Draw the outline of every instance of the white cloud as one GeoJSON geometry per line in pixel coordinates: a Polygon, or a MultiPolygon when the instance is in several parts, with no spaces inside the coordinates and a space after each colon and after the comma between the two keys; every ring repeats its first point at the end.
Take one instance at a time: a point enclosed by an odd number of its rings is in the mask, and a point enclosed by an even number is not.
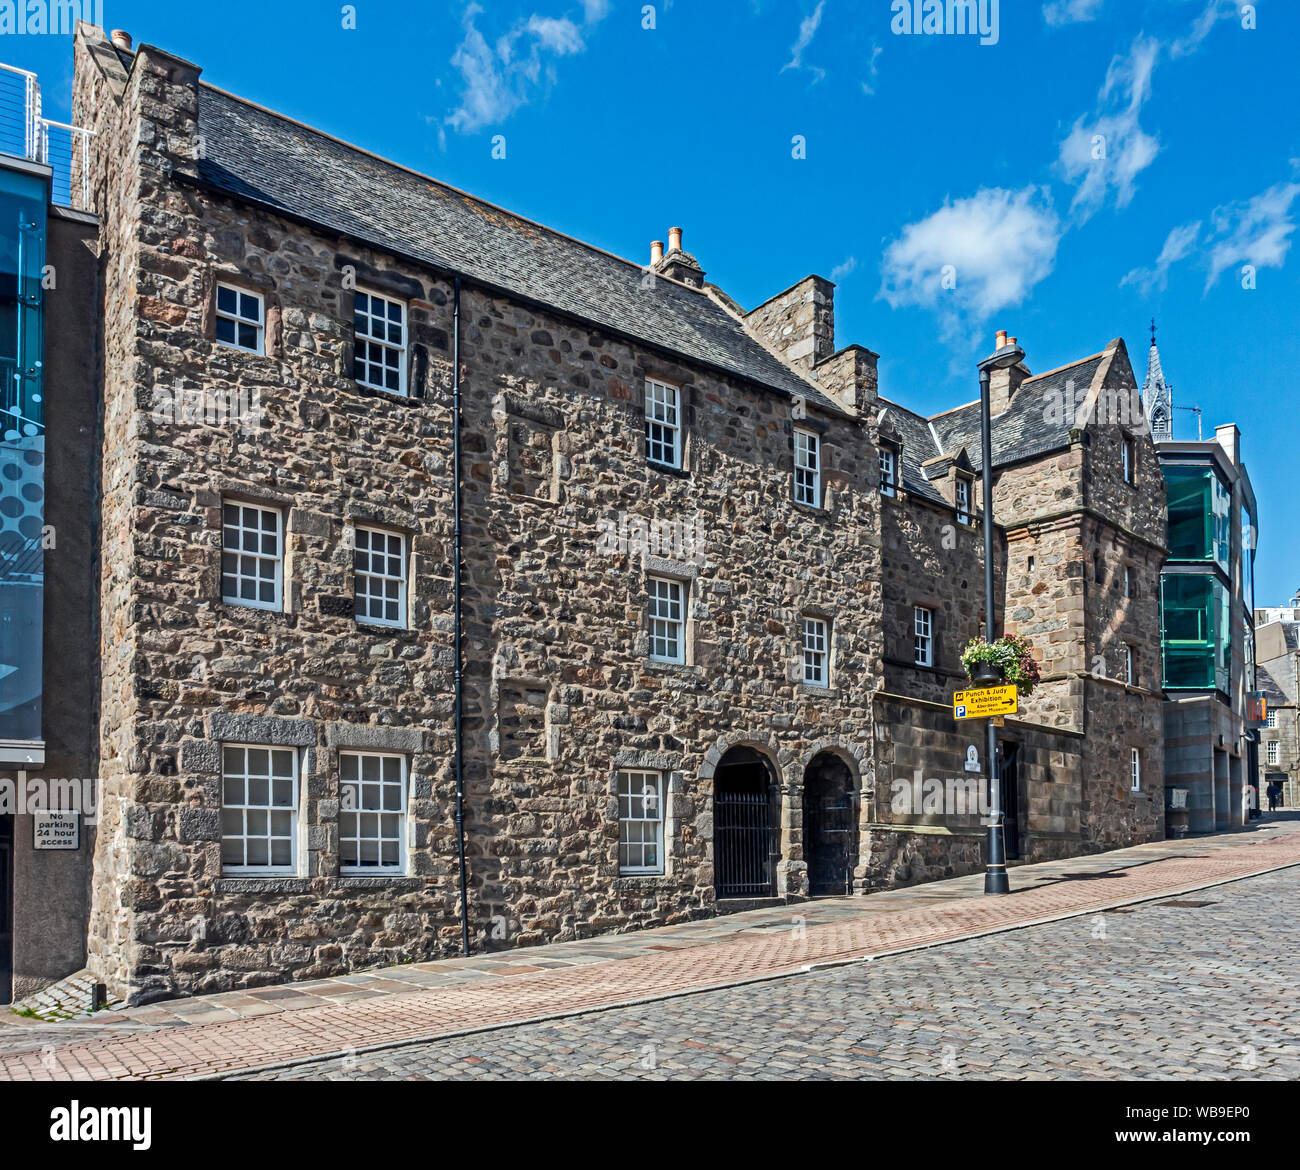
{"type": "Polygon", "coordinates": [[[527,23],[527,31],[536,39],[540,46],[558,55],[565,55],[580,52],[585,48],[581,33],[574,23],[566,18],[553,18],[531,15],[527,23]]]}
{"type": "Polygon", "coordinates": [[[831,280],[838,283],[850,275],[857,268],[857,262],[855,256],[850,256],[833,268],[830,275],[831,280]]]}
{"type": "Polygon", "coordinates": [[[1002,309],[1022,302],[1035,286],[1052,271],[1062,230],[1046,189],[1030,186],[1014,191],[997,188],[980,189],[974,196],[948,203],[926,218],[905,227],[900,238],[888,244],[882,261],[883,281],[880,295],[894,308],[915,305],[938,310],[948,338],[957,336],[966,325],[977,326],[1002,309]]]}
{"type": "Polygon", "coordinates": [[[862,91],[867,95],[875,95],[875,86],[878,76],[878,68],[877,61],[883,50],[882,46],[873,42],[871,53],[868,60],[869,80],[861,83],[862,91]]]}
{"type": "Polygon", "coordinates": [[[1296,226],[1291,217],[1291,207],[1300,196],[1300,182],[1278,183],[1248,201],[1219,208],[1212,215],[1212,235],[1205,292],[1211,288],[1227,268],[1248,264],[1256,268],[1281,268],[1291,245],[1291,236],[1296,226]]]}
{"type": "Polygon", "coordinates": [[[1142,108],[1151,95],[1151,78],[1160,53],[1160,43],[1153,38],[1138,35],[1127,54],[1112,59],[1093,116],[1079,118],[1060,147],[1059,164],[1067,180],[1078,187],[1070,209],[1081,221],[1098,212],[1111,197],[1118,208],[1128,205],[1134,194],[1136,177],[1153,162],[1159,150],[1158,140],[1141,129],[1139,120],[1142,108]]]}
{"type": "Polygon", "coordinates": [[[1238,10],[1235,0],[1208,0],[1206,6],[1194,21],[1188,33],[1171,44],[1171,56],[1178,58],[1195,52],[1208,36],[1219,19],[1234,16],[1238,10]]]}
{"type": "Polygon", "coordinates": [[[464,35],[450,62],[461,75],[460,105],[445,119],[445,124],[466,134],[503,121],[528,102],[539,85],[555,81],[552,60],[585,52],[584,28],[590,28],[608,15],[608,0],[584,0],[584,27],[565,17],[551,17],[535,13],[515,25],[490,44],[475,22],[485,11],[477,2],[467,5],[462,22],[464,35]]]}
{"type": "Polygon", "coordinates": [[[1096,20],[1104,0],[1050,0],[1044,6],[1043,11],[1044,19],[1049,26],[1059,26],[1096,20]]]}
{"type": "Polygon", "coordinates": [[[815,76],[815,80],[821,80],[825,75],[825,70],[817,67],[804,65],[803,54],[811,43],[820,25],[826,0],[819,0],[814,12],[801,21],[797,39],[791,50],[792,54],[790,61],[783,66],[781,72],[792,69],[798,70],[807,67],[815,76]]]}
{"type": "Polygon", "coordinates": [[[1120,285],[1134,284],[1139,287],[1144,295],[1149,295],[1152,290],[1166,289],[1168,269],[1174,264],[1186,258],[1193,250],[1199,238],[1202,221],[1198,221],[1176,227],[1170,231],[1152,268],[1134,268],[1122,278],[1120,285]]]}

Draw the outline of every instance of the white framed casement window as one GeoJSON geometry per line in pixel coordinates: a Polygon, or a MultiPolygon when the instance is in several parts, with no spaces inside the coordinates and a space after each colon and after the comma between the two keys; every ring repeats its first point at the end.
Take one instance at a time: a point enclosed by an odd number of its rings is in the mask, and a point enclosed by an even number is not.
{"type": "Polygon", "coordinates": [[[685,608],[687,585],[683,582],[667,578],[651,577],[647,580],[650,653],[651,660],[675,663],[685,663],[685,608]]]}
{"type": "Polygon", "coordinates": [[[1140,750],[1136,748],[1131,748],[1131,790],[1137,792],[1141,790],[1141,761],[1140,750]]]}
{"type": "Polygon", "coordinates": [[[645,428],[646,456],[649,461],[675,468],[681,468],[682,441],[680,390],[676,387],[647,378],[645,390],[645,428]]]}
{"type": "Polygon", "coordinates": [[[359,384],[403,395],[407,394],[406,377],[406,352],[407,346],[406,307],[404,303],[370,292],[357,290],[354,301],[354,378],[359,384]]]}
{"type": "Polygon", "coordinates": [[[1277,714],[1276,710],[1269,710],[1266,714],[1265,726],[1268,728],[1277,728],[1277,714]]]}
{"type": "Polygon", "coordinates": [[[1136,463],[1137,455],[1135,439],[1124,435],[1122,439],[1122,448],[1121,457],[1123,478],[1126,483],[1133,485],[1136,481],[1136,463]]]}
{"type": "Polygon", "coordinates": [[[663,834],[664,830],[664,773],[655,771],[630,770],[617,772],[616,779],[619,819],[619,874],[664,874],[663,834]]]}
{"type": "Polygon", "coordinates": [[[346,875],[406,872],[407,760],[402,754],[341,751],[339,757],[340,779],[339,832],[339,872],[346,875]]]}
{"type": "Polygon", "coordinates": [[[821,687],[829,687],[829,623],[823,619],[812,617],[803,617],[803,682],[807,685],[821,687]]]}
{"type": "Polygon", "coordinates": [[[1267,741],[1267,747],[1266,760],[1269,765],[1278,765],[1280,754],[1280,743],[1276,740],[1267,741]]]}
{"type": "Polygon", "coordinates": [[[354,530],[354,576],[355,616],[358,623],[403,628],[407,626],[407,571],[406,544],[404,535],[380,529],[358,526],[354,530]]]}
{"type": "Polygon", "coordinates": [[[898,485],[897,467],[898,461],[897,451],[892,447],[882,444],[879,448],[878,460],[880,476],[880,494],[891,497],[896,496],[898,485]]]}
{"type": "Polygon", "coordinates": [[[957,523],[968,524],[972,523],[971,506],[971,481],[963,476],[958,476],[955,481],[955,507],[957,523]]]}
{"type": "Polygon", "coordinates": [[[1132,647],[1127,644],[1121,644],[1123,678],[1126,685],[1133,685],[1134,679],[1134,656],[1132,647]]]}
{"type": "Polygon", "coordinates": [[[283,609],[283,512],[277,508],[267,508],[252,504],[223,500],[222,587],[222,600],[227,604],[277,611],[283,609]]]}
{"type": "Polygon", "coordinates": [[[1133,571],[1131,566],[1125,565],[1123,571],[1123,595],[1126,599],[1134,597],[1133,586],[1133,571]]]}
{"type": "Polygon", "coordinates": [[[933,667],[933,611],[927,607],[914,606],[914,664],[933,667]]]}
{"type": "Polygon", "coordinates": [[[296,749],[270,746],[226,744],[222,751],[222,871],[231,874],[292,874],[297,872],[297,838],[299,757],[296,749]]]}
{"type": "Polygon", "coordinates": [[[229,347],[260,354],[264,352],[264,303],[262,297],[231,285],[219,283],[216,287],[215,338],[218,343],[229,347]]]}
{"type": "Polygon", "coordinates": [[[821,490],[820,473],[821,465],[819,436],[814,432],[797,428],[794,431],[794,498],[797,503],[813,507],[821,507],[821,490]]]}

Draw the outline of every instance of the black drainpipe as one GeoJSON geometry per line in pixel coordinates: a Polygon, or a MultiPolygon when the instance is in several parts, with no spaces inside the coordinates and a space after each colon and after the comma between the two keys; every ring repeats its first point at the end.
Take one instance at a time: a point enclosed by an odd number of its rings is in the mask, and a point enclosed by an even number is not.
{"type": "Polygon", "coordinates": [[[460,309],[461,287],[460,275],[454,276],[453,335],[453,455],[454,508],[453,562],[454,650],[456,812],[455,816],[458,850],[462,947],[462,954],[470,954],[464,815],[462,620],[461,451],[460,342],[460,309]]]}

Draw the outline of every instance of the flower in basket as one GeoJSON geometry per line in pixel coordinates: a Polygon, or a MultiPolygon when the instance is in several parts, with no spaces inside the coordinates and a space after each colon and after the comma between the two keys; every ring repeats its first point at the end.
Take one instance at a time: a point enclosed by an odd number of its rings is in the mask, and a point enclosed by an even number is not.
{"type": "Polygon", "coordinates": [[[974,680],[980,664],[988,664],[998,671],[1007,685],[1015,685],[1020,695],[1031,695],[1041,679],[1040,668],[1033,656],[1032,646],[1027,638],[1020,636],[1003,636],[990,643],[981,637],[971,640],[961,653],[961,663],[969,679],[974,680]]]}

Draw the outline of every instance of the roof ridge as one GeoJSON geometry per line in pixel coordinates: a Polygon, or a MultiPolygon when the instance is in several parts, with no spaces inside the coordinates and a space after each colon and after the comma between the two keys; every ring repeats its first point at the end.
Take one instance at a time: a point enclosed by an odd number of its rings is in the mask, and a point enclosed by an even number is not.
{"type": "MultiPolygon", "coordinates": [[[[514,211],[474,195],[445,181],[393,160],[266,106],[200,79],[199,85],[229,99],[388,166],[444,189],[472,203],[509,217],[529,226],[631,267],[638,273],[644,274],[649,266],[640,264],[514,211]]],[[[702,290],[656,271],[655,276],[699,295],[702,290]]]]}
{"type": "Polygon", "coordinates": [[[1110,350],[1109,345],[1107,348],[1090,355],[1075,360],[1054,368],[1026,378],[1021,385],[1053,375],[1087,362],[1104,358],[1110,350]]]}

